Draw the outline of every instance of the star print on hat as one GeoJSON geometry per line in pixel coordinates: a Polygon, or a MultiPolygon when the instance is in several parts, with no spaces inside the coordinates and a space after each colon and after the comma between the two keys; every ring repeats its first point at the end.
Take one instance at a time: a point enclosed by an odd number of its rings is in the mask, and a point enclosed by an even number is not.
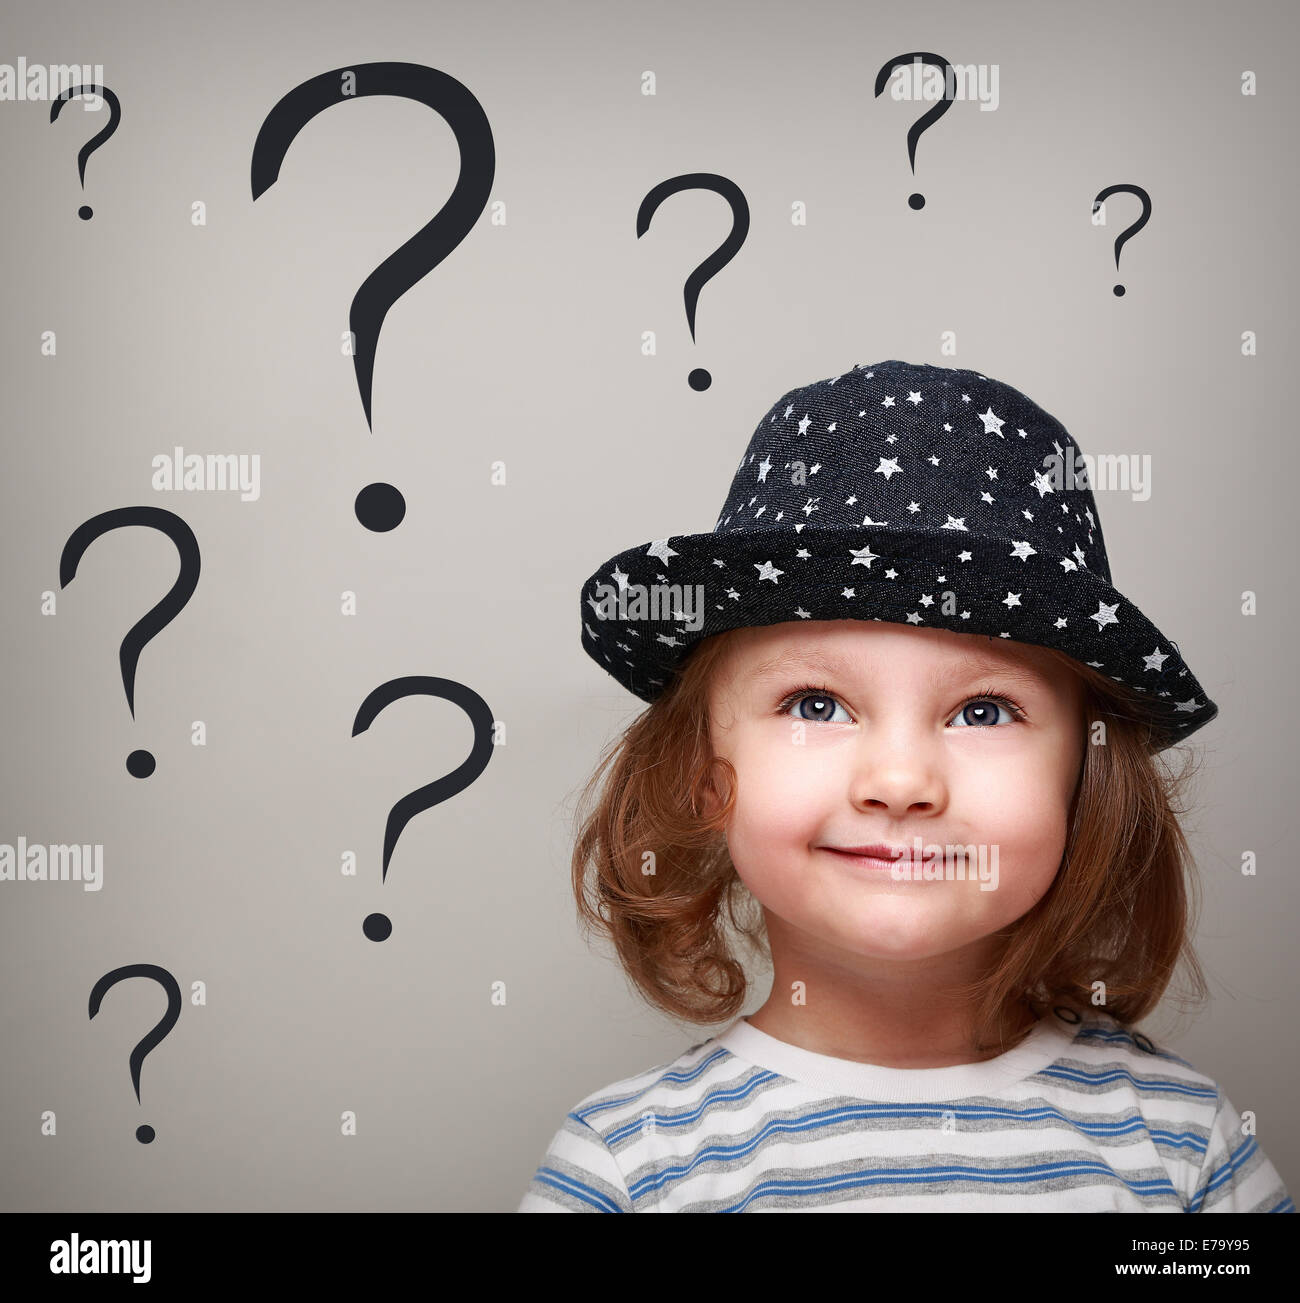
{"type": "Polygon", "coordinates": [[[1218,712],[1169,640],[1113,585],[1101,525],[1076,443],[1060,423],[1013,387],[970,370],[888,360],[790,390],[759,421],[711,532],[668,537],[622,551],[582,585],[583,647],[598,664],[642,700],[655,701],[696,642],[725,630],[804,620],[865,619],[975,633],[1054,648],[1152,699],[1174,744],[1212,720],[1218,712]]]}

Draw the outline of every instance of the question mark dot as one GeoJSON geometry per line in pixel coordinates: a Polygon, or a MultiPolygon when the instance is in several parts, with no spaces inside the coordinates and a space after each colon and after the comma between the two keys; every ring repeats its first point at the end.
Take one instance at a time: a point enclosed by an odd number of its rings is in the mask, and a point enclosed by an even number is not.
{"type": "Polygon", "coordinates": [[[387,532],[396,527],[404,518],[406,507],[405,501],[400,491],[390,484],[380,482],[368,485],[358,493],[354,508],[357,519],[366,528],[374,532],[387,532]]]}
{"type": "Polygon", "coordinates": [[[919,210],[923,208],[925,204],[925,199],[923,195],[919,193],[914,193],[909,196],[908,202],[910,207],[914,210],[919,210]]]}
{"type": "Polygon", "coordinates": [[[376,913],[368,916],[363,923],[363,932],[368,939],[378,942],[387,939],[391,933],[392,927],[390,919],[381,913],[376,913]]]}
{"type": "Polygon", "coordinates": [[[688,382],[691,388],[698,392],[706,390],[711,386],[711,375],[706,369],[696,368],[689,373],[688,382]]]}
{"type": "Polygon", "coordinates": [[[89,220],[93,215],[93,209],[89,206],[84,205],[79,208],[78,213],[79,217],[83,220],[89,220]]]}
{"type": "Polygon", "coordinates": [[[139,1142],[143,1144],[150,1144],[155,1138],[155,1132],[153,1128],[146,1124],[137,1128],[136,1133],[136,1137],[139,1142]]]}
{"type": "Polygon", "coordinates": [[[156,764],[155,759],[151,753],[146,750],[135,750],[128,756],[126,766],[129,773],[135,778],[146,778],[154,772],[156,764]]]}
{"type": "Polygon", "coordinates": [[[1122,284],[1118,284],[1113,287],[1113,292],[1116,297],[1122,297],[1125,293],[1125,288],[1122,284]]]}

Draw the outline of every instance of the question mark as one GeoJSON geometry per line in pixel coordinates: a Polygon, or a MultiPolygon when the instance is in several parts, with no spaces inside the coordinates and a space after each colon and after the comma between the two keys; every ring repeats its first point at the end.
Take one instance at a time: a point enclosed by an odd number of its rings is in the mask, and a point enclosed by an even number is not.
{"type": "MultiPolygon", "coordinates": [[[[745,196],[738,186],[728,178],[716,174],[696,173],[681,175],[661,182],[646,194],[639,207],[636,220],[636,233],[638,240],[649,228],[651,219],[662,202],[670,196],[685,190],[699,189],[716,192],[728,201],[732,214],[732,229],[721,245],[700,263],[686,280],[684,291],[685,306],[692,342],[695,342],[695,315],[699,294],[704,285],[733,258],[743,244],[749,229],[749,209],[745,196]]],[[[705,391],[711,384],[711,375],[706,369],[696,368],[689,373],[688,382],[695,391],[705,391]]]]}
{"type": "MultiPolygon", "coordinates": [[[[181,995],[177,981],[170,972],[158,966],[149,964],[134,964],[115,969],[98,980],[91,992],[89,1002],[89,1017],[93,1020],[107,991],[120,981],[134,977],[144,977],[158,982],[167,994],[168,1006],[162,1018],[155,1026],[134,1048],[129,1059],[131,1077],[138,1104],[140,1101],[140,1073],[145,1056],[164,1039],[177,1022],[181,1008],[181,995]]],[[[136,1139],[146,1145],[154,1140],[156,1134],[151,1126],[144,1124],[137,1128],[136,1139]]]]}
{"type": "MultiPolygon", "coordinates": [[[[1152,209],[1150,197],[1144,189],[1135,185],[1119,184],[1108,187],[1099,193],[1093,202],[1092,209],[1094,214],[1102,207],[1104,200],[1117,193],[1127,193],[1136,196],[1142,204],[1142,212],[1139,218],[1119,235],[1115,241],[1114,250],[1116,266],[1118,273],[1121,250],[1125,242],[1143,228],[1149,220],[1152,209]]],[[[1113,286],[1113,295],[1122,297],[1125,293],[1125,288],[1121,283],[1113,286]]]]}
{"type": "MultiPolygon", "coordinates": [[[[276,180],[290,144],[305,125],[330,106],[359,96],[392,95],[422,102],[443,117],[454,132],[460,153],[461,168],[452,194],[434,218],[375,269],[358,290],[350,306],[349,325],[355,343],[354,366],[368,427],[373,431],[371,400],[375,351],[383,321],[391,305],[451,253],[473,227],[488,200],[495,171],[495,152],[491,126],[478,100],[464,85],[446,73],[424,65],[398,62],[376,62],[325,72],[299,85],[280,100],[263,121],[253,149],[251,172],[252,197],[255,202],[276,180]]],[[[405,515],[405,499],[393,485],[381,482],[369,484],[358,494],[353,508],[360,524],[375,532],[385,532],[398,526],[405,515]]]]}
{"type": "MultiPolygon", "coordinates": [[[[941,56],[925,52],[914,52],[897,56],[884,64],[877,74],[874,95],[879,97],[891,72],[898,66],[918,61],[923,65],[931,65],[944,69],[945,97],[911,126],[907,137],[910,169],[915,176],[915,155],[917,144],[922,133],[948,111],[952,103],[953,79],[949,62],[941,56]]],[[[914,210],[919,210],[925,206],[925,197],[920,192],[909,195],[908,204],[914,210]]]]}
{"type": "MultiPolygon", "coordinates": [[[[67,540],[60,559],[60,587],[65,588],[76,575],[78,566],[89,545],[105,533],[128,526],[143,526],[161,531],[174,542],[180,557],[180,572],[173,587],[127,634],[121,645],[119,659],[128,705],[134,720],[134,685],[136,668],[140,654],[149,641],[179,614],[195,591],[200,571],[200,553],[196,538],[187,523],[170,511],[152,506],[113,509],[95,516],[77,528],[67,540]]],[[[135,778],[146,778],[155,770],[155,758],[146,750],[135,750],[127,757],[127,770],[135,778]]]]}
{"type": "MultiPolygon", "coordinates": [[[[456,770],[400,799],[389,812],[385,832],[381,881],[385,881],[390,860],[398,839],[411,817],[454,796],[472,784],[484,771],[493,753],[493,715],[486,702],[470,688],[450,679],[422,676],[409,676],[387,682],[370,693],[359,709],[352,728],[352,737],[366,731],[383,708],[395,701],[415,695],[426,695],[449,700],[466,712],[474,726],[474,742],[470,755],[456,770]]],[[[372,941],[384,941],[392,932],[391,920],[383,913],[373,913],[363,921],[363,934],[372,941]]]]}
{"type": "MultiPolygon", "coordinates": [[[[121,119],[120,103],[115,94],[106,87],[82,85],[64,90],[51,104],[50,123],[56,121],[64,104],[79,95],[102,97],[109,104],[110,118],[105,128],[83,145],[78,155],[79,175],[83,192],[85,169],[89,156],[114,133],[121,119]]],[[[78,215],[84,220],[89,220],[93,215],[93,210],[86,204],[78,209],[78,215]]]]}

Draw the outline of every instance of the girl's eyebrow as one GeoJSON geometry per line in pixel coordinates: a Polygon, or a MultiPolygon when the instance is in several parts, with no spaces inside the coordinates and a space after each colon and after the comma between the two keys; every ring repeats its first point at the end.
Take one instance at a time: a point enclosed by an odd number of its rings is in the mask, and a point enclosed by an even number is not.
{"type": "Polygon", "coordinates": [[[846,675],[851,671],[839,658],[810,649],[796,649],[787,650],[763,662],[755,668],[750,677],[759,678],[771,677],[801,669],[817,669],[832,674],[846,675]]]}
{"type": "MultiPolygon", "coordinates": [[[[1027,687],[1041,688],[1047,685],[1045,677],[1032,665],[1000,661],[972,652],[939,672],[931,679],[932,687],[941,688],[960,680],[972,679],[978,676],[992,676],[1027,687]]],[[[812,649],[790,649],[759,664],[751,674],[751,678],[766,678],[803,669],[818,670],[849,679],[862,666],[848,663],[835,656],[812,649]]]]}

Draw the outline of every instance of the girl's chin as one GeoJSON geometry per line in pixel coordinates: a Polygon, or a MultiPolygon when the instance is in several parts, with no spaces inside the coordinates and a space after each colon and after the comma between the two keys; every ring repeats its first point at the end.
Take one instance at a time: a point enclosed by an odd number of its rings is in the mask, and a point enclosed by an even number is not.
{"type": "Polygon", "coordinates": [[[802,934],[820,939],[825,945],[863,958],[902,962],[926,960],[950,954],[995,932],[1000,924],[995,920],[974,924],[969,917],[950,917],[946,911],[937,912],[924,908],[912,908],[913,902],[904,902],[901,911],[891,903],[883,909],[881,896],[876,896],[864,909],[856,910],[850,905],[817,915],[803,914],[792,919],[793,926],[802,934]]]}

